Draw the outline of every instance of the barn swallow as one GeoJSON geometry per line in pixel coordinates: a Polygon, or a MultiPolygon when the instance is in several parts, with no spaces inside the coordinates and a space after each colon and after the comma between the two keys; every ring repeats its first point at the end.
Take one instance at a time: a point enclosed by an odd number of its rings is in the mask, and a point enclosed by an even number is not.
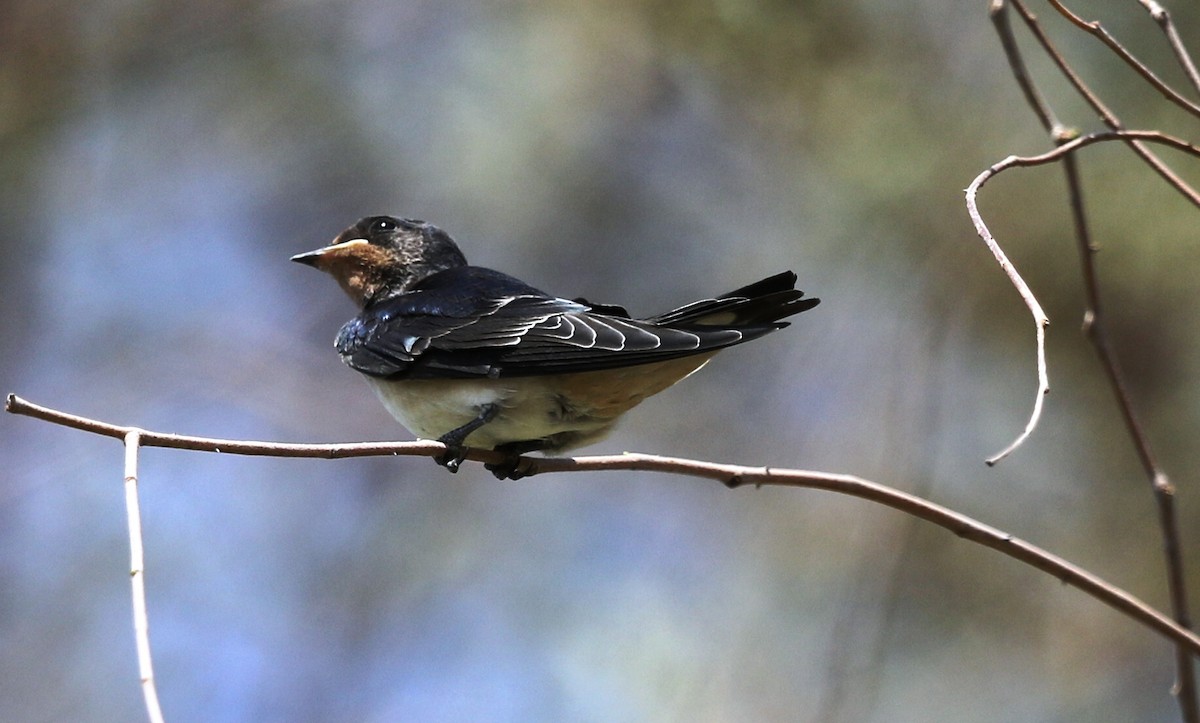
{"type": "Polygon", "coordinates": [[[290,258],[329,273],[362,311],[338,332],[334,346],[345,363],[365,376],[390,414],[417,436],[441,441],[448,449],[437,461],[454,473],[472,445],[508,453],[509,463],[487,466],[499,478],[519,476],[517,455],[532,451],[555,452],[589,444],[605,436],[624,412],[700,369],[718,351],[788,326],[781,319],[811,309],[820,302],[795,289],[796,274],[783,272],[715,298],[700,300],[656,316],[636,320],[622,307],[556,297],[498,271],[469,265],[455,242],[445,231],[420,220],[375,216],[362,218],[323,248],[290,258]]]}

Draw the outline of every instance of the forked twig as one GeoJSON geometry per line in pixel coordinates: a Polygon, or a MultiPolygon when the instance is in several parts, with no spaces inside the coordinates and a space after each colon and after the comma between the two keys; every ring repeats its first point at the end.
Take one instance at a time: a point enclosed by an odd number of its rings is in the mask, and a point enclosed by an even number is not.
{"type": "MultiPolygon", "coordinates": [[[[1181,626],[1191,629],[1191,623],[1173,486],[1153,455],[1148,439],[1136,414],[1117,359],[1109,341],[1101,312],[1099,280],[1094,261],[1096,248],[1092,240],[1084,209],[1083,194],[1075,154],[1063,155],[1063,166],[1080,257],[1086,300],[1083,330],[1095,348],[1139,458],[1150,482],[1158,511],[1172,612],[1181,626]]],[[[1070,139],[1036,89],[1026,70],[1018,46],[1008,23],[1005,0],[992,0],[989,9],[1016,80],[1034,113],[1056,143],[1061,144],[1070,139]]],[[[1083,82],[1049,40],[1034,17],[1019,0],[1011,0],[1036,38],[1063,74],[1110,128],[1121,129],[1120,121],[1083,82]]],[[[1176,646],[1177,683],[1174,691],[1184,723],[1200,723],[1200,697],[1197,690],[1193,655],[1181,646],[1176,646]]],[[[1194,89],[1200,93],[1200,77],[1166,9],[1153,0],[1138,0],[1164,32],[1168,42],[1194,89]]],[[[1139,141],[1130,141],[1128,146],[1192,203],[1197,203],[1196,193],[1139,141]]],[[[1133,57],[1120,48],[1122,57],[1133,57]]],[[[1105,34],[1109,42],[1116,44],[1115,40],[1105,34]]]]}
{"type": "MultiPolygon", "coordinates": [[[[1027,9],[1021,0],[1007,0],[1019,13],[1032,34],[1066,79],[1111,130],[1124,130],[1123,124],[1113,111],[1090,89],[1070,66],[1040,26],[1035,15],[1027,9]]],[[[1200,194],[1144,145],[1136,140],[1128,140],[1128,145],[1140,158],[1172,187],[1194,205],[1200,208],[1200,194]]],[[[1001,4],[1006,0],[992,0],[1001,4]]]]}
{"type": "Polygon", "coordinates": [[[1109,33],[1099,21],[1086,21],[1065,6],[1061,0],[1047,0],[1062,16],[1085,32],[1092,35],[1098,39],[1166,98],[1191,114],[1200,117],[1200,106],[1180,94],[1163,81],[1147,66],[1139,60],[1109,33]]]}

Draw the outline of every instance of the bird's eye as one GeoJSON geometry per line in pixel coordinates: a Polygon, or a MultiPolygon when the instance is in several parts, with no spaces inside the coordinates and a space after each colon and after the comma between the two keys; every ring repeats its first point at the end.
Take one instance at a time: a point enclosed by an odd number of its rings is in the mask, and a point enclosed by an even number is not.
{"type": "Polygon", "coordinates": [[[393,219],[387,218],[381,218],[373,221],[370,227],[371,233],[378,234],[387,233],[393,231],[397,228],[397,224],[393,219]]]}

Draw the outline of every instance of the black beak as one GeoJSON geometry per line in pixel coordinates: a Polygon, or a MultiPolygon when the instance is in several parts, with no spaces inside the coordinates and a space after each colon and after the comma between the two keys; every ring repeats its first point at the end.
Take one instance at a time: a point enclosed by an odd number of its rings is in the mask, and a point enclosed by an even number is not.
{"type": "Polygon", "coordinates": [[[313,251],[307,252],[295,255],[290,258],[291,261],[301,263],[309,266],[316,267],[319,261],[325,252],[325,248],[313,251]]]}

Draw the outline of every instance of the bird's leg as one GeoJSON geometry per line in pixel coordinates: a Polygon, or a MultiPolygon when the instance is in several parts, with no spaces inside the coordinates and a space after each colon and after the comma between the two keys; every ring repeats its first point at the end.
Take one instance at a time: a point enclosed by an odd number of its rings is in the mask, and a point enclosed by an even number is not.
{"type": "Polygon", "coordinates": [[[437,441],[447,446],[447,451],[434,460],[453,473],[457,472],[467,453],[464,443],[465,439],[473,432],[494,419],[499,411],[499,405],[492,403],[481,406],[478,416],[461,426],[439,437],[437,441]]]}
{"type": "Polygon", "coordinates": [[[545,441],[541,439],[507,443],[495,447],[496,451],[505,453],[508,457],[501,463],[485,463],[484,467],[500,480],[510,479],[515,480],[535,474],[536,470],[528,460],[522,460],[520,456],[525,453],[542,449],[545,445],[545,441]]]}

